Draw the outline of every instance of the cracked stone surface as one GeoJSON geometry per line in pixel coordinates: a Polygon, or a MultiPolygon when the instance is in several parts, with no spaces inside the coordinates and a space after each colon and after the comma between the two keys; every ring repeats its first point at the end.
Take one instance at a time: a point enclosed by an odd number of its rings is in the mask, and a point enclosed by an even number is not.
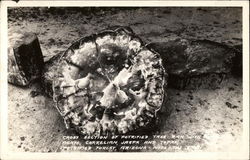
{"type": "Polygon", "coordinates": [[[59,111],[63,117],[67,128],[75,128],[80,134],[87,135],[103,135],[124,134],[131,133],[136,130],[142,128],[146,128],[149,124],[153,125],[153,122],[156,118],[156,112],[161,108],[164,98],[164,86],[166,86],[165,79],[167,75],[164,71],[161,58],[159,54],[145,47],[139,38],[122,26],[115,29],[103,32],[83,38],[73,44],[60,58],[53,80],[53,98],[59,111]]]}

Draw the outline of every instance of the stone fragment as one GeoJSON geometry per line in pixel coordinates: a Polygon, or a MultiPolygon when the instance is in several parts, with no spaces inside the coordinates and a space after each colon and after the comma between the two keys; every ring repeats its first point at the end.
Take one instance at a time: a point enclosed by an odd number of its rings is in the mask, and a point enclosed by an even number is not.
{"type": "Polygon", "coordinates": [[[23,33],[15,32],[17,33],[13,33],[9,34],[8,55],[8,82],[17,85],[22,86],[26,86],[33,80],[41,77],[41,75],[44,65],[43,56],[40,47],[39,41],[37,37],[34,33],[23,33]]]}
{"type": "Polygon", "coordinates": [[[240,64],[240,57],[238,51],[230,47],[223,44],[218,43],[207,40],[197,40],[179,39],[166,42],[152,43],[147,46],[152,48],[160,54],[163,60],[164,67],[169,75],[169,87],[173,87],[182,89],[207,88],[214,88],[218,87],[225,78],[228,75],[234,70],[235,66],[239,68],[237,64],[240,64]]]}

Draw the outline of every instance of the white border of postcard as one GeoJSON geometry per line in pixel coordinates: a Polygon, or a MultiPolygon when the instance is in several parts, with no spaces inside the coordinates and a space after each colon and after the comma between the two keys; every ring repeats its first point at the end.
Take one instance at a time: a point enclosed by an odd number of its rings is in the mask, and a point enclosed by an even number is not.
{"type": "Polygon", "coordinates": [[[0,89],[1,127],[1,155],[0,159],[15,159],[20,160],[25,159],[68,159],[66,160],[75,159],[99,159],[103,160],[108,159],[122,159],[126,160],[135,159],[153,159],[157,160],[164,159],[215,159],[248,159],[249,153],[249,81],[249,1],[79,1],[32,1],[34,0],[24,1],[20,0],[18,3],[11,1],[1,1],[1,39],[0,70],[0,89]],[[76,152],[66,153],[39,153],[17,152],[12,152],[8,150],[8,130],[7,125],[8,115],[7,108],[8,105],[7,68],[7,9],[10,6],[39,7],[62,6],[66,7],[69,6],[73,6],[77,7],[82,6],[146,6],[154,7],[159,6],[169,6],[190,7],[199,6],[208,7],[206,6],[215,7],[243,7],[243,84],[243,138],[243,144],[240,152],[164,152],[140,152],[120,153],[114,152],[110,153],[88,152],[80,153],[76,152]]]}

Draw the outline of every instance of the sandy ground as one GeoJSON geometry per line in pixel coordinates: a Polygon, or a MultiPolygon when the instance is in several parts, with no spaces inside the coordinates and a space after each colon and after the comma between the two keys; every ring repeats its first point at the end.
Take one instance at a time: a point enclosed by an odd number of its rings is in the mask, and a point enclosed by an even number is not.
{"type": "MultiPolygon", "coordinates": [[[[123,25],[130,26],[146,43],[166,41],[179,36],[179,37],[199,39],[207,39],[232,46],[242,44],[242,25],[241,12],[240,8],[142,8],[130,10],[126,9],[119,11],[112,9],[95,12],[77,12],[60,10],[60,15],[53,11],[47,12],[45,8],[33,9],[13,9],[9,10],[9,34],[18,30],[25,31],[31,31],[36,33],[40,41],[41,47],[46,60],[50,57],[66,50],[72,42],[82,37],[99,31],[109,26],[118,25],[123,25]]],[[[192,137],[196,136],[201,137],[188,140],[177,140],[180,149],[168,148],[164,151],[233,151],[241,149],[242,121],[242,79],[231,76],[215,89],[181,90],[167,88],[168,100],[162,107],[167,111],[162,114],[164,120],[162,128],[157,134],[174,135],[187,135],[192,137]]],[[[39,83],[35,83],[26,88],[21,88],[9,84],[8,87],[9,144],[10,150],[17,151],[42,152],[52,152],[59,151],[63,141],[62,137],[66,135],[72,135],[73,133],[66,130],[62,119],[55,108],[51,99],[44,95],[32,96],[32,91],[41,91],[39,83]]]]}

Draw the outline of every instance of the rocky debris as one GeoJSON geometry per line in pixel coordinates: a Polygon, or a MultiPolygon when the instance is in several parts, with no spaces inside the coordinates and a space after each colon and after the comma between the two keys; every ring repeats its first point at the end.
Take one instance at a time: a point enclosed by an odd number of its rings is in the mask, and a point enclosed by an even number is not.
{"type": "Polygon", "coordinates": [[[9,34],[8,58],[8,82],[17,85],[22,86],[26,86],[33,80],[41,77],[42,69],[43,71],[44,63],[42,53],[40,47],[39,41],[37,37],[34,33],[23,33],[15,32],[17,33],[13,33],[9,34]]]}
{"type": "Polygon", "coordinates": [[[233,105],[229,102],[227,102],[225,103],[227,107],[233,109],[238,108],[238,106],[234,105],[233,105]]]}
{"type": "Polygon", "coordinates": [[[152,48],[162,55],[163,63],[169,75],[169,87],[173,87],[182,89],[187,88],[193,89],[196,88],[214,88],[218,87],[223,80],[232,72],[242,72],[242,55],[240,51],[228,46],[219,43],[206,40],[191,40],[178,38],[171,41],[166,42],[152,43],[147,46],[152,48]]]}

